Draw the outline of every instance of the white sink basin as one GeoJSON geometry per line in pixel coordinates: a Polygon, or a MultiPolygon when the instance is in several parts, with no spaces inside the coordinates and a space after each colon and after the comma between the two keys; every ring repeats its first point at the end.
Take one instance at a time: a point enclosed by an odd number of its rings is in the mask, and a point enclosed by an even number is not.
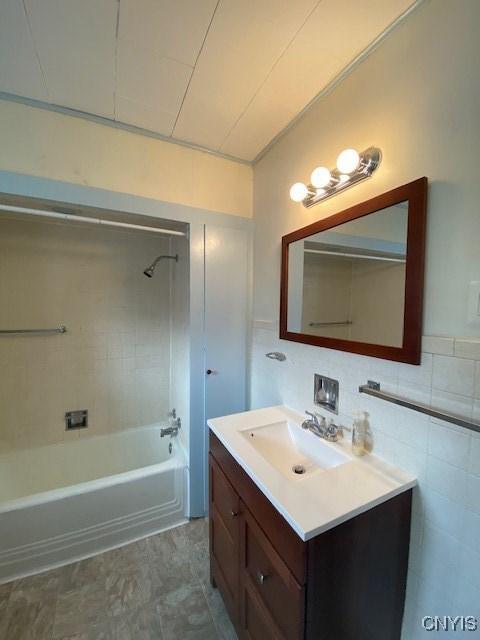
{"type": "Polygon", "coordinates": [[[350,457],[312,433],[287,420],[257,427],[242,430],[241,434],[262,457],[279,471],[291,480],[295,478],[299,479],[308,477],[319,471],[333,468],[350,461],[350,457]]]}

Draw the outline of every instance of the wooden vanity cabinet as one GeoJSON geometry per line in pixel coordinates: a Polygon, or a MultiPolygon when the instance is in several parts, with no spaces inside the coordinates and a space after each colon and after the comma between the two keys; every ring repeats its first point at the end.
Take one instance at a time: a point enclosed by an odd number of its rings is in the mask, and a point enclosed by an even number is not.
{"type": "Polygon", "coordinates": [[[214,435],[210,433],[209,471],[210,475],[210,564],[212,585],[218,587],[241,640],[399,640],[403,615],[408,557],[411,504],[411,489],[306,542],[301,539],[214,435]]]}

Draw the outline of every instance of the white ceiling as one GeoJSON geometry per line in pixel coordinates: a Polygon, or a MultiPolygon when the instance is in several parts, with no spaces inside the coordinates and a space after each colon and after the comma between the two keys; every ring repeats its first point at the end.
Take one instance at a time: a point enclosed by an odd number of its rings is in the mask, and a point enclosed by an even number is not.
{"type": "Polygon", "coordinates": [[[0,0],[0,91],[81,111],[138,127],[215,151],[251,161],[295,118],[302,109],[416,2],[411,0],[203,0],[0,0]]]}

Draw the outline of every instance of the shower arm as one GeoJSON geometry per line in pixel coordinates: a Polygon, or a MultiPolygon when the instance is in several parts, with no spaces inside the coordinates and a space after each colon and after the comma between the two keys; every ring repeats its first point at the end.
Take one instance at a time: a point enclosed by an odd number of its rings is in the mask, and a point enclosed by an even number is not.
{"type": "Polygon", "coordinates": [[[178,262],[178,254],[174,254],[176,255],[162,255],[157,257],[150,266],[151,269],[155,269],[155,268],[159,261],[163,259],[168,259],[175,260],[175,262],[178,262]]]}

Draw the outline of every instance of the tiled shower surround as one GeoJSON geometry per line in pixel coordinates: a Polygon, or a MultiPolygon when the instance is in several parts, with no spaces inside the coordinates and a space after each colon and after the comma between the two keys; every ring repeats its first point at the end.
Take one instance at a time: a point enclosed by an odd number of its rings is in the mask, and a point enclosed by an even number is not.
{"type": "Polygon", "coordinates": [[[144,277],[143,270],[159,254],[170,253],[170,241],[164,237],[152,234],[43,222],[7,219],[0,222],[0,328],[48,328],[66,324],[67,334],[46,336],[0,336],[0,450],[56,443],[68,438],[84,437],[157,422],[165,418],[169,405],[170,341],[170,261],[159,264],[153,278],[144,277]],[[78,409],[89,409],[89,428],[65,433],[64,412],[78,409]]]}
{"type": "MultiPolygon", "coordinates": [[[[402,639],[407,640],[433,636],[422,628],[422,618],[429,615],[476,616],[480,620],[480,434],[431,419],[427,416],[359,393],[357,388],[371,379],[380,382],[383,389],[449,411],[480,419],[480,341],[424,336],[421,366],[407,365],[279,340],[278,329],[269,322],[256,321],[253,331],[252,372],[252,408],[284,403],[299,411],[313,408],[313,373],[324,374],[340,380],[340,404],[338,421],[350,427],[352,422],[352,411],[359,409],[368,411],[374,442],[374,453],[418,476],[418,486],[414,491],[412,531],[406,608],[402,639]],[[275,350],[284,352],[288,359],[284,362],[272,361],[264,353],[275,350]]],[[[480,629],[466,634],[469,638],[480,637],[480,629]]],[[[376,614],[372,601],[372,617],[376,614]]]]}

